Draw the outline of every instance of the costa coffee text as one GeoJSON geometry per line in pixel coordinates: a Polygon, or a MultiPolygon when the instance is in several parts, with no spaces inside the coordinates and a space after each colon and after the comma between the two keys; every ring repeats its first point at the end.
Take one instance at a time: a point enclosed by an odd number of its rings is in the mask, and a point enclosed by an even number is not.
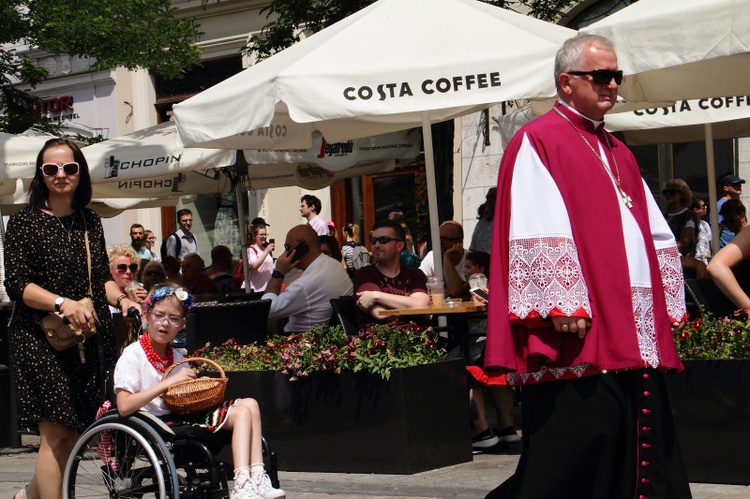
{"type": "MultiPolygon", "coordinates": [[[[423,94],[430,95],[436,92],[444,93],[501,86],[501,82],[499,72],[493,72],[474,75],[454,76],[449,78],[427,79],[422,82],[419,88],[423,94]]],[[[381,101],[391,98],[413,96],[414,92],[409,82],[393,83],[380,84],[374,87],[366,86],[345,88],[342,95],[348,100],[369,100],[375,97],[381,101]]]]}

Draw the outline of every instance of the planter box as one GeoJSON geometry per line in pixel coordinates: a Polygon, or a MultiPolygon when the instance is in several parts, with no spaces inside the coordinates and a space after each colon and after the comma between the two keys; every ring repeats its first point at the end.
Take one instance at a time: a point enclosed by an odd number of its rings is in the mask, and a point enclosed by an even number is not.
{"type": "Polygon", "coordinates": [[[228,372],[227,398],[253,397],[258,401],[261,409],[264,435],[277,455],[279,470],[291,471],[409,474],[469,461],[472,457],[467,383],[463,359],[395,370],[388,381],[366,373],[316,373],[307,378],[289,381],[289,376],[273,371],[228,372]]]}
{"type": "Polygon", "coordinates": [[[677,432],[685,463],[689,481],[703,483],[750,484],[750,405],[750,359],[731,360],[684,360],[686,370],[676,375],[666,376],[666,380],[677,432]]]}

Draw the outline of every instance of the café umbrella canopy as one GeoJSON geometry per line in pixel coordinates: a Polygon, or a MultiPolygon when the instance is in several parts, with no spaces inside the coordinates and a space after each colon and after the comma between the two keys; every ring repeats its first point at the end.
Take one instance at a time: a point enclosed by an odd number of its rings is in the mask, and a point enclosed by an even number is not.
{"type": "MultiPolygon", "coordinates": [[[[398,158],[408,163],[419,155],[421,136],[419,129],[411,129],[336,143],[332,143],[316,132],[307,138],[313,147],[288,150],[266,149],[241,151],[198,148],[187,149],[177,143],[174,123],[169,122],[133,132],[123,137],[84,148],[92,178],[94,201],[99,203],[100,212],[108,207],[112,211],[117,208],[154,206],[164,202],[175,203],[177,197],[201,194],[236,192],[240,230],[240,240],[243,247],[247,245],[242,192],[250,188],[268,188],[294,185],[313,190],[325,187],[339,179],[394,170],[398,158]]],[[[310,132],[290,122],[290,125],[257,132],[264,137],[262,145],[266,147],[278,146],[277,138],[310,132]]]]}
{"type": "Polygon", "coordinates": [[[746,0],[640,0],[601,20],[581,29],[580,33],[601,35],[613,41],[617,50],[619,68],[623,70],[626,76],[619,93],[634,102],[654,102],[747,95],[750,88],[750,9],[746,0]]]}
{"type": "MultiPolygon", "coordinates": [[[[447,120],[486,108],[492,104],[511,99],[530,97],[551,97],[555,92],[552,71],[554,55],[565,39],[575,35],[575,31],[473,0],[380,0],[362,10],[175,106],[174,113],[180,140],[185,146],[236,149],[257,148],[256,144],[264,137],[257,132],[295,123],[320,132],[331,143],[418,126],[423,130],[432,240],[438,241],[435,176],[430,124],[447,120]],[[447,29],[462,36],[446,36],[447,29]]],[[[283,147],[310,147],[310,142],[296,142],[290,138],[283,147]]],[[[442,274],[440,259],[436,259],[436,273],[442,274]]]]}
{"type": "Polygon", "coordinates": [[[35,173],[37,155],[50,136],[28,136],[0,133],[0,195],[11,195],[16,192],[16,179],[32,179],[35,173]]]}
{"type": "MultiPolygon", "coordinates": [[[[626,76],[619,92],[632,101],[643,103],[697,99],[731,99],[728,104],[734,103],[739,107],[747,106],[747,97],[750,92],[750,9],[746,0],[640,0],[602,20],[581,29],[581,33],[601,35],[613,41],[617,49],[619,66],[626,76]]],[[[716,183],[713,150],[713,118],[707,117],[703,127],[706,146],[710,206],[716,206],[716,183]]],[[[714,245],[718,248],[718,222],[716,210],[711,210],[711,224],[714,229],[714,245]]],[[[723,124],[719,129],[723,131],[729,125],[723,124]]]]}
{"type": "MultiPolygon", "coordinates": [[[[158,198],[207,193],[223,193],[232,189],[234,180],[241,176],[248,188],[268,188],[295,185],[314,190],[328,186],[338,179],[393,170],[397,159],[411,161],[419,155],[421,136],[418,128],[336,143],[329,142],[317,132],[307,139],[312,142],[312,147],[289,150],[268,149],[243,151],[197,148],[186,148],[177,144],[175,123],[168,122],[140,130],[118,138],[88,146],[82,150],[89,164],[95,198],[158,198]]],[[[292,123],[290,129],[283,129],[284,134],[297,133],[292,123]]],[[[273,138],[269,137],[266,145],[273,145],[273,138]]]]}

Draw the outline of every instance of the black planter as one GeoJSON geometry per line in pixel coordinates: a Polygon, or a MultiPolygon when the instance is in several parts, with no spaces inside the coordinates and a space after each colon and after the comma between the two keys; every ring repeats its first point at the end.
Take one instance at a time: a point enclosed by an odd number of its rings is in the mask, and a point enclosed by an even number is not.
{"type": "Polygon", "coordinates": [[[266,371],[228,372],[227,398],[251,397],[258,401],[261,409],[264,434],[277,455],[279,469],[287,471],[301,471],[409,474],[469,461],[472,457],[466,374],[463,360],[393,370],[389,381],[364,373],[319,373],[292,381],[280,372],[266,371]]]}
{"type": "Polygon", "coordinates": [[[750,403],[750,359],[731,360],[684,360],[685,371],[666,378],[675,424],[684,458],[689,481],[703,483],[750,484],[750,403]]]}

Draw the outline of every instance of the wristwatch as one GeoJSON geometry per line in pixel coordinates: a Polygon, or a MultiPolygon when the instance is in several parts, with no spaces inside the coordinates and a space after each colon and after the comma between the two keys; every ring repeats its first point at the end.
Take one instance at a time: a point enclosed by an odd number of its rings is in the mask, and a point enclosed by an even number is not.
{"type": "Polygon", "coordinates": [[[274,269],[271,276],[273,278],[277,278],[284,279],[285,275],[280,272],[279,271],[274,269]]]}
{"type": "Polygon", "coordinates": [[[63,303],[65,300],[65,298],[61,296],[58,296],[54,301],[55,312],[60,312],[60,308],[63,303]]]}

